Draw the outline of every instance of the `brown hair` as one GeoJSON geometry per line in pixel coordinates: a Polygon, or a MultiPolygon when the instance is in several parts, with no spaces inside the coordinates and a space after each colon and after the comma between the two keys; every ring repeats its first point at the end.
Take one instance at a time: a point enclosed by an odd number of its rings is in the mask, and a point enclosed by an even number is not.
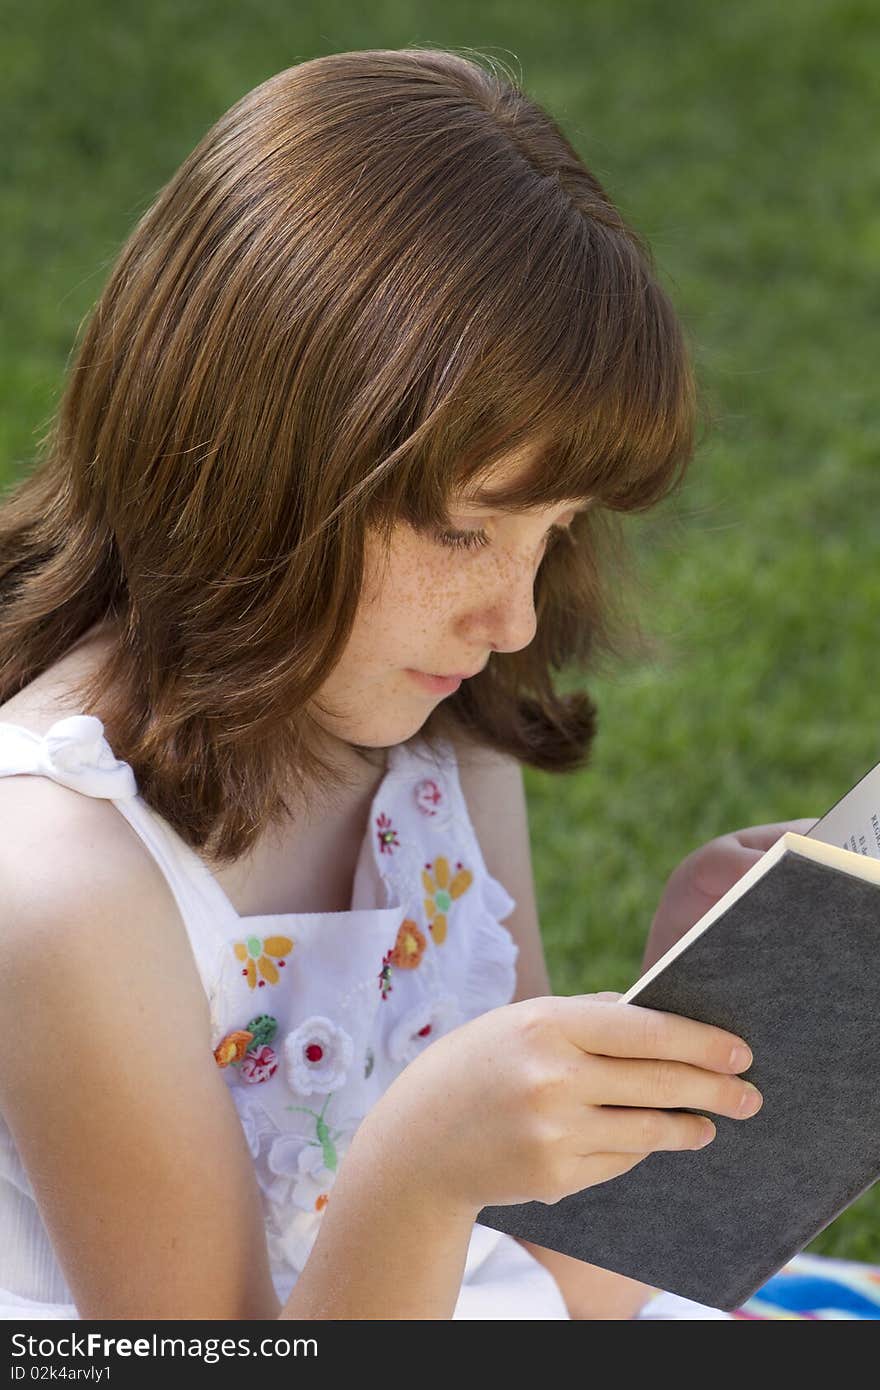
{"type": "Polygon", "coordinates": [[[99,715],[114,753],[131,764],[142,796],[191,844],[221,861],[236,860],[287,808],[280,789],[293,768],[303,787],[335,775],[319,754],[307,708],[345,648],[357,607],[367,526],[389,538],[395,520],[426,528],[449,526],[446,498],[521,447],[542,444],[529,484],[508,496],[511,506],[540,507],[587,495],[597,502],[544,559],[536,581],[537,636],[526,650],[493,655],[485,670],[436,707],[419,734],[428,741],[457,731],[544,771],[584,766],[596,728],[596,708],[584,689],[562,696],[552,674],[566,666],[594,670],[603,655],[636,651],[643,638],[620,602],[626,545],[616,514],[647,509],[676,489],[694,449],[695,389],[683,332],[646,249],[553,120],[507,75],[453,51],[426,48],[333,53],[280,72],[249,92],[217,121],[155,199],[126,241],[90,319],[32,473],[7,492],[0,508],[0,701],[11,698],[102,619],[118,623],[119,641],[94,677],[80,686],[81,710],[99,715]]]}

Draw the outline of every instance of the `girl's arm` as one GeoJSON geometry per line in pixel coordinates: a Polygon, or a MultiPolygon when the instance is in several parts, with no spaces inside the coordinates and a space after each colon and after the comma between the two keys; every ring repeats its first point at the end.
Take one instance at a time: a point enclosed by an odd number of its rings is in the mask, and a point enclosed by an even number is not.
{"type": "Polygon", "coordinates": [[[80,1319],[450,1318],[460,1289],[475,1212],[455,1209],[414,1180],[403,1153],[384,1151],[381,1116],[367,1115],[345,1157],[314,1247],[283,1310],[272,1285],[256,1178],[235,1105],[213,1058],[207,1001],[176,903],[158,866],[115,807],[36,777],[0,778],[0,1001],[5,1040],[0,1065],[0,1109],[12,1133],[80,1319]]]}
{"type": "Polygon", "coordinates": [[[5,1037],[0,1065],[0,1111],[10,1128],[58,1260],[81,1319],[275,1319],[281,1309],[272,1283],[252,1162],[231,1097],[213,1058],[206,998],[173,896],[158,867],[116,807],[39,778],[20,776],[0,780],[0,1008],[5,1037]]]}
{"type": "MultiPolygon", "coordinates": [[[[505,924],[519,947],[515,1000],[546,996],[553,993],[541,940],[532,867],[526,800],[521,766],[515,759],[463,743],[457,744],[460,782],[489,873],[502,883],[517,903],[505,924]]],[[[550,1271],[560,1288],[573,1319],[630,1319],[657,1292],[654,1288],[520,1238],[513,1237],[550,1271]]]]}

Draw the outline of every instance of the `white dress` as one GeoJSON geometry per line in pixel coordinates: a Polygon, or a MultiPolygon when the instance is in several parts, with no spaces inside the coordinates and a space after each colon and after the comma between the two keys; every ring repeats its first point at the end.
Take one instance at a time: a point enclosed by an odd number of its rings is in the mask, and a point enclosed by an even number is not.
{"type": "MultiPolygon", "coordinates": [[[[436,1037],[492,1008],[512,1001],[518,948],[502,922],[516,903],[486,869],[460,786],[454,750],[448,742],[439,761],[418,739],[390,748],[386,773],[374,797],[354,879],[351,911],[240,916],[204,863],[139,795],[131,767],[115,758],[97,717],[76,713],[56,721],[43,737],[12,723],[0,723],[0,775],[41,774],[81,793],[112,800],[157,860],[175,896],[210,1005],[213,1047],[240,1116],[259,1184],[273,1282],[280,1300],[285,1302],[310,1252],[337,1173],[359,1122],[408,1062],[436,1037]]],[[[8,1129],[0,1117],[0,1318],[74,1318],[78,1316],[8,1129]]],[[[568,1319],[567,1307],[553,1276],[511,1237],[475,1223],[454,1319],[568,1319]]]]}

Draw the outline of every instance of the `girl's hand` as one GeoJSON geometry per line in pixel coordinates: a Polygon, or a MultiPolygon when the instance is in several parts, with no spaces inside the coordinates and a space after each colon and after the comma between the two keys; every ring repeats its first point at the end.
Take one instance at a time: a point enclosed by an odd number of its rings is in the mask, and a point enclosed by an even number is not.
{"type": "Polygon", "coordinates": [[[702,1115],[684,1109],[707,1110],[745,1121],[760,1108],[761,1094],[735,1074],[752,1064],[748,1052],[741,1061],[730,1054],[743,1040],[726,1030],[668,1013],[621,1002],[619,994],[534,997],[493,1009],[438,1037],[409,1063],[367,1113],[354,1137],[346,1162],[380,1163],[389,1188],[422,1195],[424,1202],[475,1218],[482,1206],[536,1200],[550,1203],[626,1172],[655,1150],[697,1149],[714,1138],[714,1126],[702,1115]],[[747,1097],[753,1108],[740,1109],[747,1097]]]}
{"type": "Polygon", "coordinates": [[[788,830],[804,835],[817,824],[817,818],[805,819],[755,826],[720,836],[695,850],[682,861],[670,876],[654,917],[646,946],[642,967],[643,974],[704,915],[708,912],[772,845],[788,830]]]}

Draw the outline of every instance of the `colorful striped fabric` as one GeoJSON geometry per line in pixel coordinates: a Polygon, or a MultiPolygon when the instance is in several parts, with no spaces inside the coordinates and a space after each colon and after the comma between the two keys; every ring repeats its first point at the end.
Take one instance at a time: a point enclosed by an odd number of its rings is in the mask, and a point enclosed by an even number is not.
{"type": "Polygon", "coordinates": [[[880,1267],[801,1252],[771,1278],[739,1309],[731,1314],[732,1318],[759,1320],[766,1319],[793,1319],[824,1320],[857,1319],[880,1320],[880,1267]]]}

